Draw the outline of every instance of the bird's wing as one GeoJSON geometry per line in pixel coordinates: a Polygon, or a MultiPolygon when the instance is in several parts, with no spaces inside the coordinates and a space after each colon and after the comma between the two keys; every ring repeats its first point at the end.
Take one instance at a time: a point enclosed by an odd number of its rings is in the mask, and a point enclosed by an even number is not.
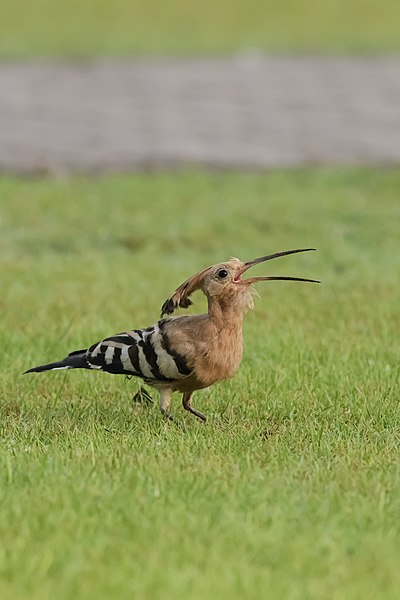
{"type": "Polygon", "coordinates": [[[165,382],[178,380],[190,375],[192,371],[184,356],[172,349],[169,337],[164,326],[163,320],[153,326],[145,329],[140,329],[124,332],[105,339],[95,344],[88,349],[86,357],[91,369],[97,369],[117,374],[125,374],[137,376],[150,381],[165,382]]]}

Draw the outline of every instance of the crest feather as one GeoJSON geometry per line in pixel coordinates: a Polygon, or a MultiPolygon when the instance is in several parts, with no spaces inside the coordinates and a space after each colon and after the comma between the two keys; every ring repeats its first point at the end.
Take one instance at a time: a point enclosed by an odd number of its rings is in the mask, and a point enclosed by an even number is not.
{"type": "Polygon", "coordinates": [[[189,296],[196,291],[202,288],[206,276],[212,267],[208,267],[189,278],[176,289],[172,296],[167,299],[162,306],[161,311],[161,316],[172,314],[178,307],[187,308],[193,303],[189,296]]]}

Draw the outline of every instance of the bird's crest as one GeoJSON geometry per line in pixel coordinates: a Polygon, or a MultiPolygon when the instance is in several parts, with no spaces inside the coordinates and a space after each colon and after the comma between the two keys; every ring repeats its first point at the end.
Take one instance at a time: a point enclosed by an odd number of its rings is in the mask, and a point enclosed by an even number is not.
{"type": "Polygon", "coordinates": [[[187,308],[193,303],[190,297],[194,292],[202,288],[206,276],[212,267],[207,267],[207,268],[190,277],[178,287],[172,295],[172,296],[167,299],[162,306],[161,311],[161,316],[172,314],[178,307],[187,308]]]}

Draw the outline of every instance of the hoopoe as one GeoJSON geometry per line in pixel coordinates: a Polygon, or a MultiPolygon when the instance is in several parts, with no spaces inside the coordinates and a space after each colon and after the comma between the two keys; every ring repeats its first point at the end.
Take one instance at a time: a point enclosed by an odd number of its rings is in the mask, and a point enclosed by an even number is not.
{"type": "Polygon", "coordinates": [[[286,255],[314,250],[312,247],[280,252],[245,262],[235,258],[206,268],[183,282],[164,303],[161,310],[161,319],[153,326],[123,332],[97,342],[87,349],[74,351],[62,360],[30,369],[25,373],[80,368],[136,376],[160,392],[160,411],[168,418],[172,419],[170,412],[171,397],[173,392],[181,392],[183,407],[203,421],[207,418],[190,404],[194,390],[204,389],[215,383],[232,377],[239,367],[243,352],[242,327],[244,314],[253,307],[253,283],[272,280],[301,281],[319,283],[315,280],[295,277],[275,276],[259,276],[242,279],[242,275],[251,267],[260,263],[286,255]],[[190,296],[197,290],[202,290],[208,301],[208,310],[207,314],[164,317],[173,313],[178,307],[187,308],[192,304],[190,296]]]}

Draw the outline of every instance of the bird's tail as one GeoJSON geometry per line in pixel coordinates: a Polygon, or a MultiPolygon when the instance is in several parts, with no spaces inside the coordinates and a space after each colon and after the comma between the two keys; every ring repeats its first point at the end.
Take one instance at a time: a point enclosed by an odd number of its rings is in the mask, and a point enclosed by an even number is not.
{"type": "Polygon", "coordinates": [[[88,362],[86,358],[86,354],[87,350],[85,349],[83,350],[75,351],[71,353],[65,358],[63,360],[54,362],[47,364],[38,366],[28,370],[23,374],[34,372],[41,372],[53,370],[69,369],[80,368],[90,368],[88,362]]]}

